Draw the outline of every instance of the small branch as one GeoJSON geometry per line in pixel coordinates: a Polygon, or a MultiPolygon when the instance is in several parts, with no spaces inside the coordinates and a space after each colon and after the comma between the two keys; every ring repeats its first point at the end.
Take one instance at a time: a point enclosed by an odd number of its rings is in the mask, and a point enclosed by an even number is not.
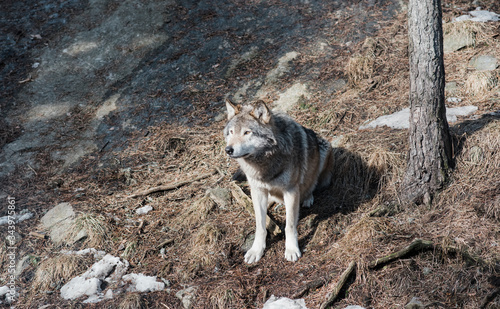
{"type": "Polygon", "coordinates": [[[144,196],[146,196],[153,193],[165,191],[173,190],[188,184],[207,178],[211,176],[217,172],[216,170],[212,170],[211,172],[204,174],[201,175],[192,179],[181,181],[166,185],[162,186],[155,187],[142,191],[137,192],[131,195],[127,196],[127,198],[134,198],[144,196]]]}
{"type": "MultiPolygon", "coordinates": [[[[234,197],[238,203],[245,207],[245,208],[250,214],[254,215],[254,211],[253,204],[251,200],[235,182],[230,182],[233,188],[232,192],[234,197]]],[[[282,232],[279,226],[266,214],[266,229],[274,236],[281,234],[282,232]]]]}
{"type": "Polygon", "coordinates": [[[404,248],[396,252],[386,256],[378,259],[368,264],[369,269],[373,269],[378,268],[393,261],[404,257],[412,253],[416,253],[420,251],[429,250],[436,248],[435,247],[433,242],[419,239],[415,239],[411,244],[404,248]]]}
{"type": "Polygon", "coordinates": [[[302,297],[308,293],[312,290],[319,289],[317,288],[321,287],[326,284],[329,280],[329,278],[325,278],[323,279],[318,279],[307,284],[307,285],[297,292],[290,297],[292,299],[297,299],[302,297]]]}
{"type": "Polygon", "coordinates": [[[321,305],[320,309],[324,309],[330,306],[336,301],[338,297],[340,292],[346,283],[348,279],[355,269],[356,265],[356,261],[351,261],[351,262],[348,267],[342,274],[340,277],[338,282],[334,289],[331,293],[326,301],[321,305]]]}

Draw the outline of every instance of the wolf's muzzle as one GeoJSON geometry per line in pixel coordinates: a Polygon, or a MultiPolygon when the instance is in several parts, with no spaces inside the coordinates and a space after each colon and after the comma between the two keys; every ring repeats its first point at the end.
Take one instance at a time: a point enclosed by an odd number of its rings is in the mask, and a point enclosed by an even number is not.
{"type": "Polygon", "coordinates": [[[231,146],[227,146],[225,149],[226,153],[230,156],[232,156],[234,152],[234,148],[231,146]]]}

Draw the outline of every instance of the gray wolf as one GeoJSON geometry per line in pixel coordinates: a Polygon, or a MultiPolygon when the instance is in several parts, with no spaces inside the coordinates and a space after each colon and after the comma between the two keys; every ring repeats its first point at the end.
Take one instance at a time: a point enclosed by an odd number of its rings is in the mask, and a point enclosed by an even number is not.
{"type": "Polygon", "coordinates": [[[256,222],[255,239],[251,248],[245,255],[245,262],[252,263],[259,261],[264,253],[266,242],[266,215],[268,205],[273,202],[284,203],[286,211],[285,242],[285,258],[289,261],[296,261],[302,256],[298,243],[297,227],[299,216],[299,205],[310,207],[314,202],[313,190],[328,186],[331,182],[333,161],[331,145],[313,131],[302,126],[284,113],[270,111],[264,102],[259,101],[244,105],[234,104],[227,98],[226,103],[228,115],[228,121],[224,129],[224,135],[226,142],[225,152],[238,162],[241,169],[247,177],[251,191],[251,196],[255,212],[256,222]]]}

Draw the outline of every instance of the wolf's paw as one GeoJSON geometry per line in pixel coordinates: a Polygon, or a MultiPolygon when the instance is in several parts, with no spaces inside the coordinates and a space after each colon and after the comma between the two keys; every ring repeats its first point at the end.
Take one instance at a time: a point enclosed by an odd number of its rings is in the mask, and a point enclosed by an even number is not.
{"type": "Polygon", "coordinates": [[[301,256],[301,253],[299,249],[295,247],[296,248],[286,248],[285,253],[285,257],[287,261],[293,262],[297,261],[301,256]]]}
{"type": "Polygon", "coordinates": [[[309,208],[313,205],[314,201],[314,198],[312,194],[310,196],[303,201],[302,206],[308,208],[309,208]]]}
{"type": "Polygon", "coordinates": [[[255,263],[259,261],[263,255],[264,249],[262,248],[263,249],[258,248],[256,249],[252,247],[245,255],[245,262],[249,264],[255,263]]]}

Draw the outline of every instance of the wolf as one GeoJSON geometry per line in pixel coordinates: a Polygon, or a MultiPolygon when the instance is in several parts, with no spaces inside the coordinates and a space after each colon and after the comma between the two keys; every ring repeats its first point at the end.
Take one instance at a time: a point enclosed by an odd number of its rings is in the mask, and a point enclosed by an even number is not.
{"type": "Polygon", "coordinates": [[[233,103],[227,98],[226,103],[228,120],[223,132],[226,142],[225,153],[237,161],[241,169],[246,176],[250,187],[256,222],[255,238],[252,247],[245,253],[245,262],[250,264],[259,261],[263,255],[266,245],[266,222],[267,206],[274,202],[284,203],[286,211],[285,242],[285,260],[296,262],[301,256],[298,241],[297,228],[300,205],[310,207],[314,202],[313,191],[331,185],[333,157],[330,143],[320,137],[312,130],[305,128],[284,113],[271,111],[263,101],[257,101],[242,105],[233,103]]]}

